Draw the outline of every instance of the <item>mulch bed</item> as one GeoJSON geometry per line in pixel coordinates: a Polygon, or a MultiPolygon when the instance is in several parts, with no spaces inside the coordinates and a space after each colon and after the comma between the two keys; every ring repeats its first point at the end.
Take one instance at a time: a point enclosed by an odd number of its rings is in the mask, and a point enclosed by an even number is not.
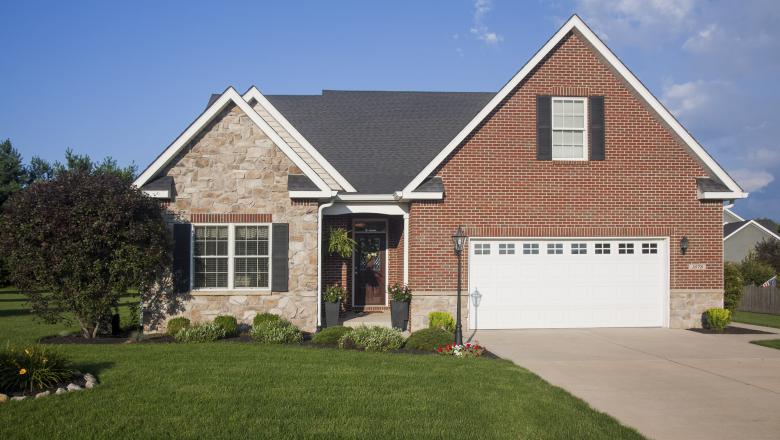
{"type": "Polygon", "coordinates": [[[727,326],[722,332],[718,332],[714,330],[710,329],[702,328],[692,328],[687,330],[691,331],[704,334],[770,334],[776,334],[773,332],[769,332],[758,330],[740,327],[731,326],[727,326]]]}

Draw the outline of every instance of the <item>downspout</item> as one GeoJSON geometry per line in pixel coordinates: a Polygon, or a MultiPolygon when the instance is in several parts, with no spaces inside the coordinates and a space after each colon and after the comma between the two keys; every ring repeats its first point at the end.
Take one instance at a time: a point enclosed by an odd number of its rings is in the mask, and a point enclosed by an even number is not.
{"type": "MultiPolygon", "coordinates": [[[[321,290],[322,276],[322,233],[323,213],[324,209],[333,206],[335,202],[331,197],[330,201],[319,206],[318,211],[317,248],[318,253],[317,264],[317,326],[321,327],[321,321],[322,313],[321,309],[322,305],[321,295],[322,289],[321,290]]],[[[331,195],[335,195],[335,191],[334,193],[331,195]]]]}

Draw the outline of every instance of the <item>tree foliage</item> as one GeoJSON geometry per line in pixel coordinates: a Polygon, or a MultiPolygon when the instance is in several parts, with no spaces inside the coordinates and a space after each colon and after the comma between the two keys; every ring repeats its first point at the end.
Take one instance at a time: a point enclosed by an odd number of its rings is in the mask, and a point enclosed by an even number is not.
{"type": "Polygon", "coordinates": [[[117,161],[109,156],[105,157],[102,161],[98,162],[93,161],[88,155],[75,153],[72,149],[68,148],[65,153],[65,164],[58,161],[50,163],[40,157],[34,156],[31,160],[30,164],[27,168],[30,182],[43,181],[51,180],[62,174],[68,172],[72,172],[96,175],[111,175],[116,176],[127,182],[132,182],[137,171],[136,165],[132,164],[125,167],[119,166],[117,161]]]}
{"type": "Polygon", "coordinates": [[[773,240],[764,240],[756,245],[755,250],[756,258],[761,261],[773,267],[776,273],[780,273],[780,241],[772,239],[773,240]]]}
{"type": "Polygon", "coordinates": [[[745,284],[751,284],[759,286],[777,274],[775,269],[770,265],[759,259],[754,251],[751,251],[740,264],[740,270],[745,284]]]}
{"type": "MultiPolygon", "coordinates": [[[[34,183],[24,190],[14,194],[5,203],[0,221],[0,248],[9,270],[11,281],[28,294],[33,312],[48,322],[67,321],[70,312],[79,324],[85,337],[94,337],[110,317],[122,294],[133,288],[143,292],[152,292],[165,280],[170,269],[169,234],[164,222],[161,205],[131,187],[127,179],[109,174],[68,171],[57,174],[52,180],[34,183]]],[[[148,301],[161,299],[151,296],[143,299],[146,307],[148,301]]]]}
{"type": "Polygon", "coordinates": [[[11,140],[7,139],[0,143],[0,206],[15,192],[21,189],[27,181],[27,174],[20,154],[12,145],[11,140]]]}
{"type": "Polygon", "coordinates": [[[730,311],[734,311],[738,305],[744,289],[744,281],[738,264],[731,262],[725,262],[724,267],[724,307],[730,311]]]}

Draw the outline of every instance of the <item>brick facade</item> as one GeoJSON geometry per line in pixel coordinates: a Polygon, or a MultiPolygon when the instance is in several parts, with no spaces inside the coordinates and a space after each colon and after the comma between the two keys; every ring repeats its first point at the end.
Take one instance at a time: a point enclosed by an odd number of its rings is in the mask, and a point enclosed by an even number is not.
{"type": "Polygon", "coordinates": [[[579,35],[569,34],[537,67],[442,164],[435,172],[445,183],[446,195],[443,201],[413,202],[410,211],[410,285],[418,291],[453,292],[456,267],[450,237],[458,225],[464,225],[472,236],[505,236],[510,237],[669,236],[671,245],[671,326],[679,327],[700,325],[698,315],[705,308],[722,304],[722,204],[698,201],[696,178],[707,174],[669,129],[632,92],[629,86],[616,76],[579,35]],[[536,99],[538,95],[567,96],[604,96],[606,161],[540,161],[536,159],[536,99]],[[690,250],[684,256],[675,250],[683,235],[690,239],[690,250]],[[688,271],[688,263],[706,263],[707,270],[688,271]]]}

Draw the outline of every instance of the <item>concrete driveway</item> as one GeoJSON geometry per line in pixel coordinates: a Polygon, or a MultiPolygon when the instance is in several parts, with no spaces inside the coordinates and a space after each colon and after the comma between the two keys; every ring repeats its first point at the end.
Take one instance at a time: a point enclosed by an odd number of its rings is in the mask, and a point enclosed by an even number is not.
{"type": "MultiPolygon", "coordinates": [[[[565,389],[588,402],[592,407],[609,414],[650,438],[659,439],[780,439],[780,350],[749,344],[751,340],[780,338],[779,334],[763,335],[704,335],[685,330],[657,329],[578,329],[574,330],[529,330],[479,331],[475,339],[498,355],[532,371],[551,383],[565,389]]],[[[769,331],[780,330],[760,328],[769,331]]]]}

